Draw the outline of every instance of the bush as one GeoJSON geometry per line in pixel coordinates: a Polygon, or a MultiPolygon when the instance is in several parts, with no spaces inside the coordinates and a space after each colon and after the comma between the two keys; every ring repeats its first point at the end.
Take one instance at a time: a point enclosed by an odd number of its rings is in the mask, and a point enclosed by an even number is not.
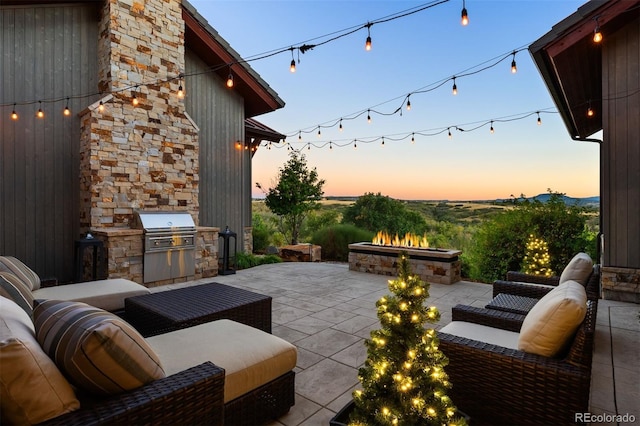
{"type": "Polygon", "coordinates": [[[576,206],[567,206],[562,198],[563,194],[550,192],[549,200],[544,203],[537,200],[516,200],[513,208],[495,216],[479,226],[474,236],[474,244],[470,246],[468,256],[470,278],[489,282],[503,278],[508,270],[522,270],[522,261],[525,255],[527,241],[530,234],[534,234],[548,243],[550,259],[550,269],[558,275],[577,252],[585,251],[595,258],[595,240],[585,228],[587,218],[583,209],[576,206]]]}
{"type": "Polygon", "coordinates": [[[340,224],[324,228],[316,232],[312,237],[312,243],[322,247],[322,256],[323,260],[348,261],[349,250],[348,245],[352,243],[367,241],[371,241],[374,235],[373,232],[361,229],[353,225],[347,224],[340,224]]]}
{"type": "Polygon", "coordinates": [[[269,255],[257,255],[238,252],[236,255],[236,267],[238,270],[242,269],[246,269],[264,264],[280,263],[282,260],[279,256],[271,254],[269,255]]]}
{"type": "Polygon", "coordinates": [[[270,243],[270,238],[274,230],[270,227],[268,225],[259,214],[253,214],[252,224],[253,246],[253,251],[259,253],[264,252],[270,243]]]}

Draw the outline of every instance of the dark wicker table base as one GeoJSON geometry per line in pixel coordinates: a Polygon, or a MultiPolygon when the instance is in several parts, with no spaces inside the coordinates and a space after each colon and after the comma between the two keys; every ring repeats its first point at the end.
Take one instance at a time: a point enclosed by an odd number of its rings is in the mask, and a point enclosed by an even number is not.
{"type": "Polygon", "coordinates": [[[494,297],[490,303],[485,306],[487,308],[507,312],[525,315],[529,312],[538,301],[538,299],[522,296],[501,293],[494,297]]]}
{"type": "Polygon", "coordinates": [[[271,334],[271,313],[272,297],[217,283],[210,283],[189,287],[133,297],[125,299],[125,318],[145,337],[164,333],[220,319],[228,319],[260,329],[271,334]]]}

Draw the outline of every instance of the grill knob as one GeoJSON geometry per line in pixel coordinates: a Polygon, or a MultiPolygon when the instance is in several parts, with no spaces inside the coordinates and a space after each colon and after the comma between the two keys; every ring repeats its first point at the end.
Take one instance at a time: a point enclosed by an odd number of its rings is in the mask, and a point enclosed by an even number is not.
{"type": "Polygon", "coordinates": [[[159,241],[155,241],[154,244],[154,245],[158,246],[159,245],[159,241]]]}

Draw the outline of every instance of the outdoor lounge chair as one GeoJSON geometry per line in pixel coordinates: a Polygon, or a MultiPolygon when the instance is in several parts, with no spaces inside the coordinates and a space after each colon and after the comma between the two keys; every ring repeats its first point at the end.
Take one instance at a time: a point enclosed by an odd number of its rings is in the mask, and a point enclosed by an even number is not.
{"type": "Polygon", "coordinates": [[[552,356],[541,355],[518,349],[520,332],[527,316],[494,310],[458,305],[452,309],[452,323],[444,327],[438,334],[440,348],[449,360],[446,371],[453,386],[449,394],[458,408],[471,416],[473,424],[509,425],[576,424],[575,414],[588,412],[593,347],[597,308],[597,300],[588,300],[586,298],[586,312],[576,331],[564,342],[564,349],[552,356]],[[459,331],[469,326],[473,331],[469,334],[459,331]]]}

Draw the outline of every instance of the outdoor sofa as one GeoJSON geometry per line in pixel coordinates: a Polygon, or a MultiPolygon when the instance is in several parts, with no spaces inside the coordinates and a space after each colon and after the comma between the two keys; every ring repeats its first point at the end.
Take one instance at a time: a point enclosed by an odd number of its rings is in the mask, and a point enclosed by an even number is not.
{"type": "Polygon", "coordinates": [[[294,368],[298,359],[295,346],[267,332],[226,319],[219,320],[145,338],[122,318],[111,312],[78,301],[36,300],[34,306],[24,301],[31,293],[30,285],[8,272],[1,272],[0,277],[0,401],[1,424],[89,425],[94,424],[164,424],[257,425],[266,423],[286,413],[294,403],[294,368]]]}
{"type": "MultiPolygon", "coordinates": [[[[546,293],[526,315],[485,308],[457,305],[452,310],[452,322],[438,331],[440,348],[449,360],[446,371],[453,386],[449,395],[460,410],[469,415],[474,423],[500,425],[576,424],[576,414],[588,411],[593,349],[598,299],[589,297],[583,283],[572,279],[562,282],[546,293]]],[[[580,275],[586,279],[592,266],[582,262],[580,275]]]]}
{"type": "MultiPolygon", "coordinates": [[[[27,285],[29,291],[24,291],[20,298],[23,304],[32,305],[34,299],[45,299],[79,301],[112,312],[123,312],[126,298],[151,293],[148,288],[129,280],[118,278],[93,281],[71,284],[59,285],[55,279],[43,280],[31,269],[17,258],[9,256],[0,256],[0,276],[8,280],[18,279],[27,285]]],[[[7,287],[3,286],[0,290],[0,295],[6,295],[7,287]]],[[[16,300],[16,294],[11,299],[16,300]]]]}

